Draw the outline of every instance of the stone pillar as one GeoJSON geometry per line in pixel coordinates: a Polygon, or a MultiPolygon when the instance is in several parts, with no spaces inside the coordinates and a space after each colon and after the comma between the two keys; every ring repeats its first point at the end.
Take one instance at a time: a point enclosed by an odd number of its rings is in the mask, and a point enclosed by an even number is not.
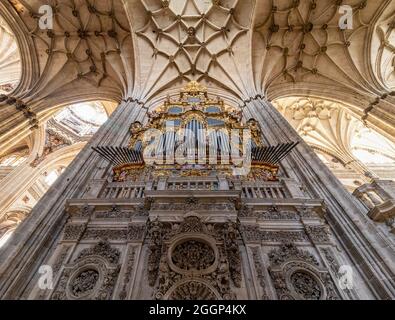
{"type": "Polygon", "coordinates": [[[118,146],[126,144],[129,137],[129,128],[131,123],[137,120],[142,121],[147,111],[141,105],[135,102],[122,102],[110,118],[99,130],[63,174],[55,183],[32,211],[31,215],[25,220],[12,237],[7,245],[0,252],[0,278],[4,281],[0,282],[0,299],[15,298],[21,298],[24,291],[46,258],[50,256],[56,245],[59,236],[68,218],[64,209],[66,200],[75,197],[82,197],[90,179],[96,179],[103,176],[109,166],[92,150],[91,146],[104,145],[113,145],[118,146]]]}
{"type": "Polygon", "coordinates": [[[375,296],[380,299],[391,299],[395,297],[394,267],[395,249],[388,240],[366,216],[366,209],[344,187],[341,183],[321,161],[311,148],[299,137],[297,133],[281,114],[268,102],[260,98],[247,103],[244,112],[247,119],[252,117],[260,122],[267,142],[274,145],[279,143],[300,140],[299,145],[282,164],[283,168],[290,177],[294,178],[302,184],[313,199],[324,199],[328,209],[327,220],[332,230],[343,246],[345,251],[349,253],[356,269],[360,271],[375,296]]]}

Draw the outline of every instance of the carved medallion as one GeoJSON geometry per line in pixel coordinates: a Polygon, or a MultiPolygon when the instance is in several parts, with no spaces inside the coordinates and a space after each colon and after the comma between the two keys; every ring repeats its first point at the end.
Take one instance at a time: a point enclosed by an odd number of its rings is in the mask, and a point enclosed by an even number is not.
{"type": "Polygon", "coordinates": [[[92,269],[88,269],[83,271],[75,277],[72,281],[70,285],[70,289],[72,293],[76,298],[80,298],[82,296],[86,296],[93,292],[98,282],[99,278],[99,274],[97,270],[92,269]]]}
{"type": "Polygon", "coordinates": [[[321,287],[315,278],[306,272],[302,272],[298,271],[291,275],[291,282],[294,289],[298,295],[302,298],[306,300],[320,300],[322,296],[322,291],[321,287]]]}
{"type": "Polygon", "coordinates": [[[172,261],[174,265],[183,270],[195,270],[199,271],[207,269],[213,265],[215,261],[215,254],[212,248],[207,244],[199,241],[193,240],[188,240],[176,246],[172,254],[172,261]]]}

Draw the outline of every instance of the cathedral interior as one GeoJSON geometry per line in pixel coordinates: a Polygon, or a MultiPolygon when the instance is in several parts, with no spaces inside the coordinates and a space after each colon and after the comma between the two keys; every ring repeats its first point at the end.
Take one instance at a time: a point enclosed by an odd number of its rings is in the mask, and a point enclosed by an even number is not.
{"type": "Polygon", "coordinates": [[[27,300],[395,300],[395,0],[0,0],[0,299],[27,300]]]}

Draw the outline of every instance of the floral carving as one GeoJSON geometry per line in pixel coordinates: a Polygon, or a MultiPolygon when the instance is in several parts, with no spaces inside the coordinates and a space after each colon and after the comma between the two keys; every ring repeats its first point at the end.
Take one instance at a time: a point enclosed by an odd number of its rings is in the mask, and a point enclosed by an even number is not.
{"type": "Polygon", "coordinates": [[[133,269],[135,262],[135,258],[136,252],[135,248],[131,248],[129,252],[127,262],[127,266],[121,292],[120,291],[119,297],[121,300],[125,300],[127,295],[127,288],[132,276],[133,269]]]}
{"type": "Polygon", "coordinates": [[[301,218],[310,219],[319,218],[319,217],[312,209],[305,207],[300,207],[298,208],[297,209],[298,213],[301,218]]]}
{"type": "Polygon", "coordinates": [[[102,241],[93,247],[82,250],[78,256],[74,261],[72,265],[66,265],[62,273],[59,281],[51,299],[55,300],[76,299],[83,299],[85,298],[101,300],[107,300],[111,298],[120,269],[119,263],[120,253],[117,249],[111,247],[107,241],[102,241]]]}
{"type": "Polygon", "coordinates": [[[82,271],[78,276],[74,278],[70,286],[71,286],[71,291],[74,296],[78,298],[85,295],[89,295],[95,288],[97,284],[99,278],[99,274],[97,270],[90,269],[88,270],[82,271]]]}
{"type": "Polygon", "coordinates": [[[88,218],[93,213],[94,209],[94,207],[88,205],[84,205],[79,208],[78,209],[76,212],[71,214],[72,217],[79,218],[88,218]]]}
{"type": "Polygon", "coordinates": [[[325,299],[330,300],[334,300],[339,298],[338,294],[335,288],[334,284],[328,271],[321,268],[315,257],[306,251],[297,249],[293,244],[285,244],[280,249],[274,250],[268,255],[271,262],[271,266],[269,272],[278,295],[279,299],[295,299],[318,300],[325,299]]]}
{"type": "Polygon", "coordinates": [[[127,240],[128,233],[128,229],[88,229],[85,233],[83,239],[86,240],[98,240],[102,239],[115,240],[127,240]]]}
{"type": "Polygon", "coordinates": [[[77,261],[78,261],[86,257],[97,255],[102,257],[106,259],[109,263],[115,264],[119,262],[120,254],[119,250],[112,248],[110,244],[106,241],[100,241],[98,244],[91,248],[88,248],[81,251],[76,260],[77,261]]]}
{"type": "Polygon", "coordinates": [[[104,275],[104,279],[102,285],[99,290],[97,295],[98,296],[94,298],[97,300],[107,300],[111,298],[119,273],[120,269],[120,266],[115,267],[117,268],[113,268],[107,271],[108,272],[104,275]]]}
{"type": "Polygon", "coordinates": [[[288,211],[265,211],[267,212],[258,213],[257,215],[260,219],[267,220],[298,220],[298,216],[297,216],[296,212],[288,211]]]}
{"type": "Polygon", "coordinates": [[[65,229],[63,239],[63,240],[68,241],[76,241],[80,240],[80,239],[84,233],[86,226],[85,224],[70,224],[65,227],[65,229]]]}
{"type": "Polygon", "coordinates": [[[264,269],[265,269],[260,256],[259,252],[259,248],[256,247],[252,248],[252,249],[254,264],[257,275],[258,280],[260,285],[263,290],[262,300],[268,300],[269,298],[266,292],[266,280],[265,273],[264,269]]]}
{"type": "Polygon", "coordinates": [[[289,290],[287,286],[287,285],[284,274],[281,272],[274,272],[271,270],[269,270],[270,275],[277,293],[279,300],[294,300],[294,299],[289,290]]]}
{"type": "Polygon", "coordinates": [[[207,269],[214,264],[215,260],[215,254],[212,248],[208,244],[198,241],[192,240],[188,240],[176,246],[172,254],[172,260],[175,265],[179,268],[185,270],[198,270],[198,271],[207,269]]]}
{"type": "Polygon", "coordinates": [[[224,240],[226,252],[229,261],[231,277],[236,287],[240,287],[242,279],[241,276],[241,261],[239,249],[237,225],[234,223],[228,223],[225,229],[224,236],[224,240]]]}
{"type": "Polygon", "coordinates": [[[325,286],[327,292],[327,296],[326,299],[329,300],[340,300],[339,295],[336,289],[332,279],[329,273],[323,273],[321,276],[321,280],[322,280],[325,286]]]}
{"type": "Polygon", "coordinates": [[[149,223],[149,237],[150,235],[149,251],[150,251],[148,259],[148,275],[149,285],[154,286],[156,282],[158,275],[159,265],[161,260],[162,252],[162,243],[163,239],[162,238],[161,223],[157,220],[149,223]]]}
{"type": "Polygon", "coordinates": [[[234,207],[235,206],[230,203],[206,203],[198,202],[198,203],[194,205],[183,203],[177,203],[171,202],[173,203],[154,203],[152,206],[152,210],[167,211],[174,211],[197,210],[208,210],[229,211],[234,211],[234,207]]]}
{"type": "Polygon", "coordinates": [[[36,158],[34,160],[31,164],[31,167],[35,168],[39,166],[49,155],[63,148],[71,145],[73,141],[67,141],[67,138],[62,136],[62,135],[52,130],[46,130],[46,143],[44,147],[42,155],[37,154],[36,158]]]}
{"type": "MultiPolygon", "coordinates": [[[[188,216],[181,224],[160,222],[156,221],[150,223],[150,251],[148,269],[148,275],[152,287],[158,281],[157,289],[154,295],[155,299],[175,299],[174,292],[178,292],[175,296],[185,299],[191,296],[189,292],[172,291],[193,279],[196,283],[210,283],[209,287],[216,292],[215,296],[224,299],[236,299],[232,292],[231,281],[236,286],[241,286],[241,260],[239,250],[239,241],[236,223],[214,223],[205,224],[196,216],[188,216]]],[[[210,298],[203,293],[198,296],[210,298]]]]}
{"type": "Polygon", "coordinates": [[[309,242],[309,239],[306,233],[302,231],[273,231],[261,230],[256,226],[249,225],[249,226],[242,226],[242,232],[247,242],[280,242],[282,243],[290,241],[295,242],[309,242]]]}
{"type": "Polygon", "coordinates": [[[185,283],[184,283],[179,286],[174,290],[170,296],[170,300],[208,300],[206,301],[213,300],[218,300],[215,294],[208,286],[203,283],[195,281],[190,281],[185,283]]]}
{"type": "Polygon", "coordinates": [[[301,260],[312,265],[319,266],[319,263],[315,257],[311,254],[309,252],[298,249],[293,243],[282,244],[281,248],[274,250],[269,253],[269,258],[272,265],[278,266],[283,264],[285,262],[291,260],[301,260]]]}
{"type": "Polygon", "coordinates": [[[128,227],[127,234],[127,238],[130,242],[130,240],[134,241],[138,240],[142,240],[146,229],[146,226],[144,225],[129,225],[128,227]]]}
{"type": "Polygon", "coordinates": [[[325,226],[306,226],[305,228],[308,235],[309,235],[313,242],[318,243],[329,243],[330,241],[329,231],[327,227],[325,226]]]}
{"type": "Polygon", "coordinates": [[[299,296],[306,300],[320,300],[322,296],[322,290],[320,286],[314,277],[309,274],[305,272],[295,272],[291,277],[291,282],[294,289],[299,296]]]}
{"type": "Polygon", "coordinates": [[[187,217],[184,221],[180,226],[178,233],[199,233],[203,232],[203,225],[198,217],[192,216],[191,217],[187,217]]]}
{"type": "Polygon", "coordinates": [[[305,232],[301,231],[261,231],[261,240],[265,242],[285,242],[289,241],[296,242],[307,242],[310,240],[309,239],[305,232]]]}

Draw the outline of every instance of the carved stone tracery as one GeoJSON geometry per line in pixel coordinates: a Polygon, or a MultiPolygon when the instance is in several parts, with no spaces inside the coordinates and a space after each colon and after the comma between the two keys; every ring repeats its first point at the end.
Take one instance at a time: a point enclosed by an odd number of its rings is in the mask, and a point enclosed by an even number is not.
{"type": "Polygon", "coordinates": [[[192,297],[204,299],[211,299],[215,298],[230,299],[234,296],[231,289],[232,283],[237,288],[241,283],[241,266],[237,238],[236,228],[233,223],[212,225],[203,223],[199,217],[191,215],[186,217],[182,224],[172,223],[165,223],[157,221],[152,222],[150,228],[150,249],[148,275],[151,287],[157,283],[155,297],[159,299],[179,299],[183,293],[185,299],[192,297]],[[213,287],[209,290],[203,283],[207,281],[213,287]]]}

